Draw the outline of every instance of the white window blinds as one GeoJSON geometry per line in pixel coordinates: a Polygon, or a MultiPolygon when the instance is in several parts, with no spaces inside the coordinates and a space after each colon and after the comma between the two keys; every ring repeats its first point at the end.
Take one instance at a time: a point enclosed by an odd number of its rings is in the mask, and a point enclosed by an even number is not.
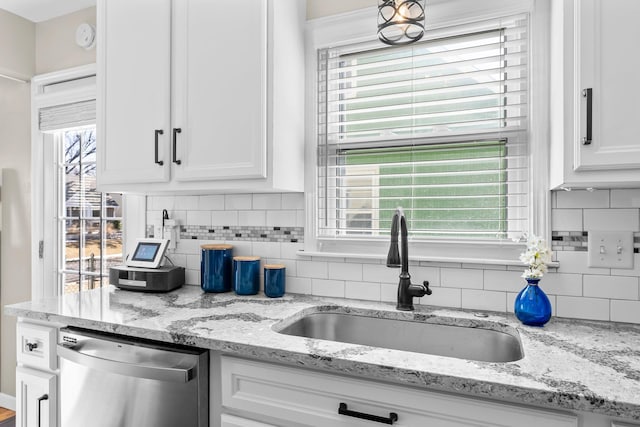
{"type": "Polygon", "coordinates": [[[96,107],[95,92],[96,78],[95,74],[88,74],[88,75],[67,80],[50,82],[42,84],[39,88],[40,96],[55,96],[61,94],[67,94],[69,97],[76,98],[73,102],[69,101],[65,104],[61,104],[57,102],[53,105],[39,108],[38,111],[39,129],[43,132],[49,132],[90,125],[95,124],[96,118],[96,107]]]}
{"type": "Polygon", "coordinates": [[[528,58],[527,15],[520,15],[456,28],[455,33],[402,47],[382,48],[376,43],[353,45],[320,50],[318,54],[318,236],[329,238],[387,235],[392,214],[397,206],[403,206],[412,236],[454,238],[507,239],[527,229],[528,172],[527,167],[528,58]]]}
{"type": "Polygon", "coordinates": [[[86,100],[69,104],[46,107],[39,109],[39,129],[44,132],[53,131],[94,124],[96,120],[96,100],[86,100]]]}

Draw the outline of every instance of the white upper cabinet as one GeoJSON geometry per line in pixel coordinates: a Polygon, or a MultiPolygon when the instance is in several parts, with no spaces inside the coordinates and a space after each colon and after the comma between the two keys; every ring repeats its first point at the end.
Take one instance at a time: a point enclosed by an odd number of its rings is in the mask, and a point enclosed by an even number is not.
{"type": "Polygon", "coordinates": [[[640,56],[633,54],[640,39],[640,28],[636,22],[640,12],[640,3],[636,0],[573,0],[564,2],[552,2],[551,69],[551,183],[553,188],[566,187],[634,187],[640,185],[640,137],[634,125],[640,121],[640,109],[636,106],[640,95],[640,86],[634,83],[640,64],[640,56]]]}
{"type": "Polygon", "coordinates": [[[148,193],[176,192],[273,191],[302,191],[304,150],[304,0],[235,0],[231,3],[218,0],[109,0],[98,2],[98,28],[102,28],[98,51],[99,73],[98,157],[98,184],[100,190],[148,193]]]}
{"type": "Polygon", "coordinates": [[[171,0],[143,0],[127,1],[117,0],[100,2],[98,16],[99,42],[97,59],[99,66],[97,76],[99,84],[98,103],[98,177],[100,186],[120,188],[122,184],[139,183],[167,182],[170,177],[169,161],[171,64],[170,50],[171,36],[171,0]]]}
{"type": "Polygon", "coordinates": [[[174,75],[172,115],[174,127],[182,131],[175,137],[174,177],[177,181],[187,181],[232,178],[266,178],[267,121],[267,2],[259,0],[235,0],[231,3],[207,0],[174,1],[174,22],[177,28],[186,29],[174,35],[174,75]]]}

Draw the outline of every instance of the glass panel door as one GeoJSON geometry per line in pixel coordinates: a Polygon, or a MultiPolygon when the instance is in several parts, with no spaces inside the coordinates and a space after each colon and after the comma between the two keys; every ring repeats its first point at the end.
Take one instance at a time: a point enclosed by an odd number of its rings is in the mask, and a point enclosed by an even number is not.
{"type": "Polygon", "coordinates": [[[95,127],[66,130],[59,133],[55,141],[58,158],[57,181],[59,185],[58,218],[59,241],[62,247],[59,268],[59,293],[70,293],[97,288],[108,285],[108,266],[123,263],[122,250],[122,195],[114,193],[100,193],[96,187],[96,152],[95,127]]]}

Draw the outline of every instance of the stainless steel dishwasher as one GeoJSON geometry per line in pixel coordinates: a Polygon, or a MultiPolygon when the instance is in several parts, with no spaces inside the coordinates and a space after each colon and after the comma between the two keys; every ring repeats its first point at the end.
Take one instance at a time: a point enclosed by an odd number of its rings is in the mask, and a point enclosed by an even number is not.
{"type": "Polygon", "coordinates": [[[62,328],[57,348],[60,361],[60,415],[61,427],[204,427],[209,425],[208,401],[209,379],[209,351],[169,345],[144,340],[136,341],[123,337],[70,328],[62,328]]]}

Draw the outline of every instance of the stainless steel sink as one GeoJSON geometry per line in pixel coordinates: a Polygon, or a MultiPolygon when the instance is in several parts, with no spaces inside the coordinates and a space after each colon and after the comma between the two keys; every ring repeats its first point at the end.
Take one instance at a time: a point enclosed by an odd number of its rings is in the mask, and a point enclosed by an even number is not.
{"type": "Polygon", "coordinates": [[[462,326],[372,317],[360,315],[336,313],[311,313],[278,331],[283,334],[348,343],[464,359],[491,362],[509,362],[521,359],[523,355],[520,340],[515,330],[511,333],[480,327],[462,326]]]}

